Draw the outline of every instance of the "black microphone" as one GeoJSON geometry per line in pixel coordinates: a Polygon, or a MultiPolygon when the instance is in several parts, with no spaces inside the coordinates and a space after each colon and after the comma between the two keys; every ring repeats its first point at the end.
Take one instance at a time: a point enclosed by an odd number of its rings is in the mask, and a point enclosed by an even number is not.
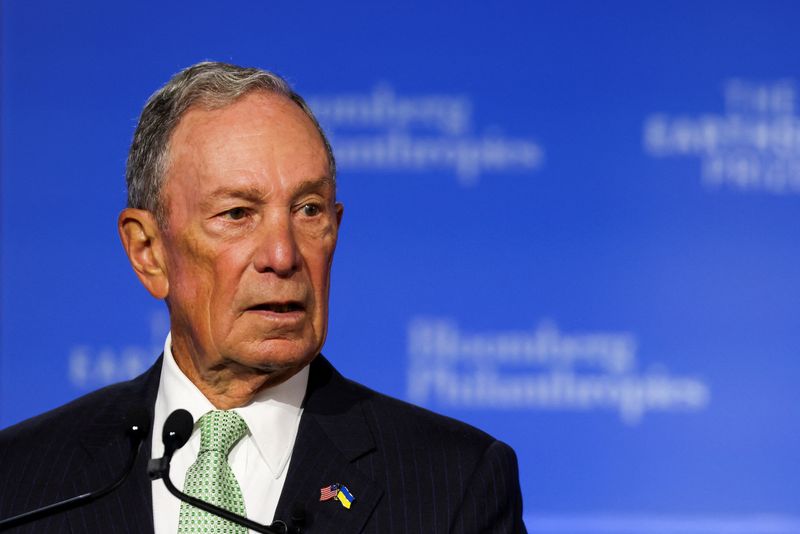
{"type": "MultiPolygon", "coordinates": [[[[195,507],[249,529],[263,534],[300,534],[300,527],[288,527],[285,522],[278,520],[273,522],[271,526],[262,525],[249,519],[207,502],[186,494],[176,488],[169,477],[170,462],[175,451],[183,446],[188,440],[191,434],[193,426],[193,418],[189,412],[181,408],[171,413],[165,422],[162,434],[165,450],[164,456],[159,459],[151,459],[148,468],[148,473],[151,479],[155,480],[161,478],[169,492],[179,499],[195,507]]],[[[305,520],[304,510],[301,514],[301,521],[305,520]]],[[[293,513],[292,521],[296,520],[293,513]]]]}
{"type": "Polygon", "coordinates": [[[125,481],[135,465],[143,441],[148,434],[150,427],[150,416],[146,409],[137,405],[128,410],[124,419],[123,427],[130,440],[131,452],[127,465],[119,478],[109,485],[99,490],[86,493],[46,506],[8,518],[0,520],[0,531],[6,530],[15,527],[64,511],[89,503],[115,490],[125,481]]]}
{"type": "Polygon", "coordinates": [[[194,421],[190,413],[186,410],[182,409],[177,409],[167,419],[162,434],[162,438],[165,448],[165,455],[171,458],[175,451],[182,447],[187,442],[191,435],[193,428],[194,421]]]}
{"type": "Polygon", "coordinates": [[[170,462],[174,452],[183,446],[189,439],[191,435],[193,427],[193,418],[187,410],[183,409],[179,409],[172,412],[168,417],[165,422],[162,433],[162,441],[164,444],[164,454],[162,458],[158,459],[151,459],[148,465],[148,475],[153,480],[164,477],[168,477],[170,462]]]}

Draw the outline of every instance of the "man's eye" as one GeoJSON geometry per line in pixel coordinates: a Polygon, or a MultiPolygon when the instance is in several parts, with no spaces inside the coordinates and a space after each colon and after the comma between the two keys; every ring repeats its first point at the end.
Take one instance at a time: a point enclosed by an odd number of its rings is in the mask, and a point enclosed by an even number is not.
{"type": "Polygon", "coordinates": [[[312,217],[318,215],[321,211],[318,205],[312,204],[305,204],[302,209],[304,215],[312,217]]]}
{"type": "Polygon", "coordinates": [[[237,207],[226,211],[221,214],[225,217],[232,220],[239,220],[245,217],[247,213],[246,209],[241,207],[237,207]]]}

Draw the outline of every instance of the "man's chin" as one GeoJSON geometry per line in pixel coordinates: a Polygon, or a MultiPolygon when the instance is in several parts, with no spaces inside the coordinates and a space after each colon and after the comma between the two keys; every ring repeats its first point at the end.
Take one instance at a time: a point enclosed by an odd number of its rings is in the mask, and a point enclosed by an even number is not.
{"type": "Polygon", "coordinates": [[[251,345],[236,354],[232,359],[242,365],[267,373],[291,371],[292,370],[298,371],[310,363],[319,352],[317,347],[298,342],[294,340],[273,339],[259,342],[255,345],[251,345]]]}

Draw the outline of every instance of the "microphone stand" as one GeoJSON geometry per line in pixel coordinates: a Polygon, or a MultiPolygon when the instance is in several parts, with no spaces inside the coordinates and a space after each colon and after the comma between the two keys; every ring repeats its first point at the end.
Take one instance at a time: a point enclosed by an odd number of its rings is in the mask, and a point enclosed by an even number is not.
{"type": "Polygon", "coordinates": [[[145,420],[140,421],[129,429],[129,434],[131,438],[131,453],[127,464],[120,477],[110,485],[98,491],[84,493],[68,499],[8,518],[0,520],[0,531],[4,531],[36,520],[92,502],[115,490],[126,480],[133,468],[139,455],[142,442],[146,436],[149,425],[149,415],[145,420]]]}
{"type": "MultiPolygon", "coordinates": [[[[286,534],[288,530],[287,526],[281,521],[276,521],[270,526],[263,525],[255,522],[249,519],[182,492],[176,488],[169,477],[168,468],[161,478],[169,492],[179,499],[195,507],[257,532],[267,534],[286,534]]],[[[150,477],[155,479],[151,472],[150,477]]]]}

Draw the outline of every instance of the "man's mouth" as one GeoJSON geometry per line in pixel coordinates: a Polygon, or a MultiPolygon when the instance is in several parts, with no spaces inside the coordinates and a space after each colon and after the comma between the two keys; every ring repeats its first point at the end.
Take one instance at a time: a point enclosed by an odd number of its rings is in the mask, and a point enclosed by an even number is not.
{"type": "Polygon", "coordinates": [[[300,301],[289,301],[287,302],[271,302],[258,304],[254,306],[249,307],[247,311],[261,311],[277,313],[288,313],[301,311],[305,311],[305,307],[300,301]]]}

